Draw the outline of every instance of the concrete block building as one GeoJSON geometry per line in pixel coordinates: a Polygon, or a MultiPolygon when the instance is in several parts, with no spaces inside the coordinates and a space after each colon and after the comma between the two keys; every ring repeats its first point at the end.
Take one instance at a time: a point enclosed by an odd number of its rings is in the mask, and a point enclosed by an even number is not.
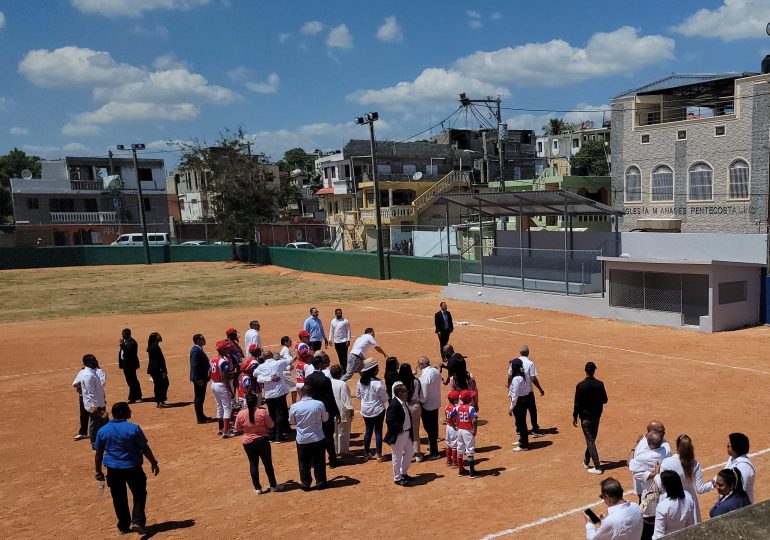
{"type": "Polygon", "coordinates": [[[718,74],[674,74],[618,95],[612,100],[612,174],[613,204],[625,213],[621,221],[621,231],[641,231],[747,233],[767,232],[770,149],[770,73],[722,73],[718,74]]]}

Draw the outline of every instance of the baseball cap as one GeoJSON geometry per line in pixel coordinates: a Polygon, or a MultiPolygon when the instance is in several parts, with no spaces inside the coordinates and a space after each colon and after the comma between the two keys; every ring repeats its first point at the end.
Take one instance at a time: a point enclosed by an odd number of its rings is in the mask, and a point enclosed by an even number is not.
{"type": "Polygon", "coordinates": [[[450,391],[448,394],[448,400],[451,400],[460,399],[460,392],[456,391],[450,391]]]}
{"type": "Polygon", "coordinates": [[[249,345],[248,350],[249,353],[253,353],[259,348],[256,343],[249,345]]]}
{"type": "Polygon", "coordinates": [[[476,392],[468,390],[464,390],[460,392],[460,398],[463,402],[467,404],[468,403],[475,397],[476,393],[476,392]]]}
{"type": "Polygon", "coordinates": [[[304,330],[302,330],[298,333],[298,337],[300,338],[305,337],[310,337],[310,333],[304,330]]]}
{"type": "Polygon", "coordinates": [[[304,361],[308,360],[313,358],[313,354],[311,350],[308,348],[304,348],[306,349],[301,349],[298,353],[299,358],[304,361]]]}
{"type": "Polygon", "coordinates": [[[237,331],[236,329],[231,327],[226,330],[225,334],[229,336],[230,334],[237,333],[237,331]]]}
{"type": "Polygon", "coordinates": [[[232,347],[231,346],[229,342],[225,340],[220,340],[216,343],[215,347],[217,351],[223,351],[228,350],[232,347]]]}

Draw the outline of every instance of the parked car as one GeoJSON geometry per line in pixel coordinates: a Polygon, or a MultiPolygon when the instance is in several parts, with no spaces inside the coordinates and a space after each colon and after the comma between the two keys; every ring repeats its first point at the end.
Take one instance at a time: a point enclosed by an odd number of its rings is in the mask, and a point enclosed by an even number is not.
{"type": "Polygon", "coordinates": [[[444,253],[439,253],[441,254],[436,254],[431,257],[435,258],[439,258],[448,259],[446,258],[453,259],[462,259],[462,256],[456,253],[453,253],[448,255],[444,253]]]}
{"type": "Polygon", "coordinates": [[[198,246],[207,245],[206,241],[194,240],[192,241],[185,241],[178,245],[185,246],[198,246]]]}
{"type": "Polygon", "coordinates": [[[318,249],[314,245],[308,242],[293,242],[286,245],[287,248],[304,249],[318,249]]]}
{"type": "MultiPolygon", "coordinates": [[[[139,246],[143,245],[143,235],[140,233],[133,233],[131,234],[124,234],[117,238],[111,245],[116,246],[139,246]]],[[[168,233],[148,233],[148,245],[169,245],[170,243],[168,233]]]]}

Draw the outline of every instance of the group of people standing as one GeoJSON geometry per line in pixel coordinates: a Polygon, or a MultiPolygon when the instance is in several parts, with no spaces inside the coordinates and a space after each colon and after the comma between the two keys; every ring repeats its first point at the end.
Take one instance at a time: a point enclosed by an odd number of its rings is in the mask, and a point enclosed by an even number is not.
{"type": "MultiPolygon", "coordinates": [[[[366,461],[384,462],[383,441],[390,446],[394,484],[407,487],[416,479],[409,474],[410,462],[445,458],[447,467],[456,467],[459,475],[474,479],[483,476],[475,467],[475,443],[479,420],[479,393],[475,376],[468,369],[465,357],[448,344],[455,325],[444,301],[434,318],[442,359],[437,369],[426,356],[419,357],[415,366],[387,354],[376,340],[374,328],[368,328],[353,341],[350,323],[337,308],[327,334],[316,307],[311,308],[295,341],[283,335],[280,352],[274,353],[262,344],[260,321],[252,320],[242,339],[236,328],[228,328],[215,345],[216,355],[209,358],[203,333],[192,336],[189,378],[193,386],[195,415],[199,424],[217,423],[217,434],[224,440],[240,435],[256,494],[283,491],[272,462],[272,444],[295,440],[301,490],[328,488],[327,469],[351,464],[350,439],[356,397],[364,424],[363,455],[366,461]],[[212,418],[203,413],[208,385],[216,403],[216,416],[212,418]],[[440,410],[445,429],[445,449],[440,453],[438,443],[440,410]],[[427,434],[428,448],[424,453],[421,448],[420,423],[427,434]],[[382,355],[385,365],[380,379],[380,362],[368,355],[373,350],[382,355]],[[332,343],[339,363],[333,364],[326,351],[332,343]],[[450,387],[442,410],[441,385],[450,387]],[[347,384],[358,373],[354,394],[347,384]],[[260,465],[268,479],[267,485],[261,484],[260,465]]],[[[701,521],[696,495],[716,488],[721,496],[709,515],[716,516],[753,502],[754,469],[748,454],[748,438],[738,432],[730,435],[728,464],[712,480],[704,481],[689,436],[678,436],[675,455],[664,438],[665,429],[654,420],[635,446],[629,465],[640,504],[624,500],[621,483],[610,477],[601,482],[602,498],[609,508],[608,515],[586,520],[586,538],[653,539],[701,521]]],[[[129,329],[123,329],[118,360],[129,389],[127,402],[115,403],[109,425],[104,390],[106,378],[93,354],[83,357],[84,366],[73,383],[80,395],[81,429],[75,439],[90,437],[97,454],[96,478],[103,481],[102,465],[106,466],[120,531],[145,529],[146,476],[142,470],[143,457],[148,459],[155,475],[160,467],[139,427],[130,423],[130,404],[142,400],[142,389],[135,372],[139,369],[138,346],[129,329]],[[127,487],[134,495],[133,513],[128,512],[127,487]]],[[[546,395],[528,346],[521,346],[518,357],[508,361],[506,387],[509,414],[515,419],[514,453],[531,449],[530,439],[545,436],[539,425],[535,392],[546,395]]],[[[596,363],[585,364],[585,379],[576,386],[572,424],[581,426],[587,444],[582,463],[590,474],[603,474],[596,444],[602,412],[608,400],[604,384],[595,377],[596,363]]],[[[148,371],[154,387],[154,400],[158,408],[166,407],[169,377],[158,331],[148,336],[148,371]]]]}

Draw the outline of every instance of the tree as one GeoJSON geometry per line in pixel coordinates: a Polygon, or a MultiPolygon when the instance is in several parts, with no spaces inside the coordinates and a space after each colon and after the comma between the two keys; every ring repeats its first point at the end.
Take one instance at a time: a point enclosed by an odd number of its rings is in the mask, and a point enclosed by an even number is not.
{"type": "Polygon", "coordinates": [[[299,168],[302,172],[309,173],[315,169],[315,155],[306,153],[302,148],[297,147],[286,151],[283,158],[278,163],[280,170],[284,172],[291,172],[299,168]]]}
{"type": "Polygon", "coordinates": [[[609,167],[607,155],[605,152],[605,147],[604,141],[585,141],[578,152],[574,156],[571,160],[571,167],[586,167],[589,176],[609,176],[609,167]]]}
{"type": "Polygon", "coordinates": [[[184,145],[179,167],[183,171],[206,171],[209,179],[209,189],[214,217],[219,226],[220,233],[232,243],[233,258],[237,260],[236,238],[252,239],[257,224],[274,219],[277,214],[277,194],[266,185],[264,169],[261,164],[266,162],[268,157],[263,154],[252,155],[246,144],[246,135],[242,128],[235,130],[225,128],[213,147],[197,141],[184,145]]]}
{"type": "Polygon", "coordinates": [[[9,216],[13,215],[12,203],[12,199],[10,191],[10,178],[20,178],[22,171],[26,169],[32,172],[34,178],[40,178],[41,172],[40,156],[29,156],[23,151],[14,148],[9,154],[0,157],[0,221],[8,221],[9,216]]]}
{"type": "Polygon", "coordinates": [[[290,181],[280,186],[277,196],[277,201],[280,209],[284,209],[290,205],[288,204],[295,203],[299,208],[301,199],[301,194],[296,184],[290,181]]]}
{"type": "Polygon", "coordinates": [[[563,118],[550,118],[548,123],[542,126],[544,136],[553,135],[557,135],[570,132],[575,131],[577,127],[575,123],[565,122],[563,118]]]}

